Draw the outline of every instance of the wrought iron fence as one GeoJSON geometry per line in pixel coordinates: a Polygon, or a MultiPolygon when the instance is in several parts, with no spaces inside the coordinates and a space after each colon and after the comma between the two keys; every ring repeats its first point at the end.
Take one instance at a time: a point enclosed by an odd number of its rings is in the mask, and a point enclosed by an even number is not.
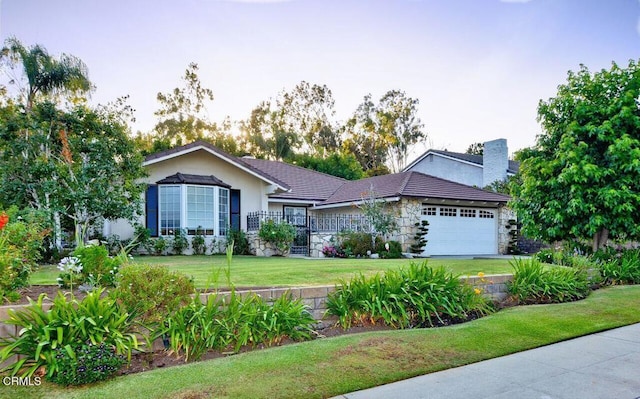
{"type": "MultiPolygon", "coordinates": [[[[317,215],[307,215],[306,227],[313,233],[318,232],[337,233],[342,231],[365,232],[370,231],[370,222],[364,215],[342,214],[319,214],[317,215]]],[[[260,212],[252,212],[247,215],[247,231],[258,231],[262,222],[268,220],[272,220],[279,223],[281,221],[294,222],[281,212],[271,212],[262,211],[260,212]]],[[[295,224],[301,225],[297,218],[295,224]]],[[[298,215],[293,217],[299,218],[298,215]]]]}

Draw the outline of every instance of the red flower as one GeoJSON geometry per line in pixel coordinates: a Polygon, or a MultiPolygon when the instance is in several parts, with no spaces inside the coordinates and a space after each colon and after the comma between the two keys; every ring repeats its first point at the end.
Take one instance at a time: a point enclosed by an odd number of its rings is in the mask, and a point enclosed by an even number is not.
{"type": "Polygon", "coordinates": [[[7,214],[3,212],[4,213],[0,214],[0,230],[8,223],[9,219],[8,215],[7,214]]]}

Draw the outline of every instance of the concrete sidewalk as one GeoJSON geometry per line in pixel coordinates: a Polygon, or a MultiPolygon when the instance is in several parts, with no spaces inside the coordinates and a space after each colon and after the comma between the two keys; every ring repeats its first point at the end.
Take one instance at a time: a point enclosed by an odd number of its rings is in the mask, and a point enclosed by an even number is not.
{"type": "Polygon", "coordinates": [[[570,340],[552,345],[418,377],[374,388],[347,394],[337,397],[352,399],[391,398],[440,398],[453,399],[457,398],[544,399],[640,399],[640,323],[629,326],[570,340]]]}

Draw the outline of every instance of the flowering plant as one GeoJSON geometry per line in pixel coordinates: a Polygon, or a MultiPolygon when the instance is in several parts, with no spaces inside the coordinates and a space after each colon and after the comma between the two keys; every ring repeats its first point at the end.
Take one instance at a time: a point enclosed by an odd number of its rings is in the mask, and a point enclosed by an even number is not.
{"type": "Polygon", "coordinates": [[[73,286],[74,278],[77,282],[81,275],[83,270],[83,266],[79,258],[73,256],[62,258],[57,267],[62,273],[60,275],[57,279],[57,282],[60,287],[65,287],[69,286],[73,291],[73,286]]]}

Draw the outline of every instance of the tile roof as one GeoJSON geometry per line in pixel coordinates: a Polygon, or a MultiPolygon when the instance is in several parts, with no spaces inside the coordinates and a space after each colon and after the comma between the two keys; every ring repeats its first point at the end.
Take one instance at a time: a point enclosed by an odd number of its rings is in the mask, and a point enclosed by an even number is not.
{"type": "MultiPolygon", "coordinates": [[[[379,198],[407,197],[496,202],[507,202],[510,197],[413,171],[404,172],[351,181],[283,162],[249,158],[240,158],[229,154],[206,142],[198,141],[187,145],[149,155],[145,160],[146,164],[161,160],[166,157],[178,156],[182,153],[204,148],[225,160],[277,184],[288,191],[271,194],[270,198],[276,199],[308,201],[323,205],[348,204],[359,201],[372,188],[379,198]]],[[[167,178],[178,179],[215,179],[221,183],[226,184],[213,176],[205,176],[178,174],[167,178]]],[[[437,151],[441,153],[464,155],[470,155],[437,151]]]]}
{"type": "Polygon", "coordinates": [[[272,176],[285,183],[292,188],[290,192],[279,193],[270,195],[270,198],[285,199],[307,200],[315,202],[324,200],[328,198],[337,190],[345,184],[347,180],[341,178],[282,162],[250,158],[243,158],[243,161],[257,169],[272,176]]]}
{"type": "Polygon", "coordinates": [[[207,176],[201,175],[187,174],[177,173],[156,182],[158,184],[184,184],[207,185],[212,185],[229,188],[232,186],[226,183],[212,175],[207,176]]]}
{"type": "Polygon", "coordinates": [[[372,189],[379,198],[407,197],[422,198],[431,198],[455,200],[463,200],[489,202],[507,202],[511,198],[505,195],[491,192],[413,171],[394,174],[383,175],[346,183],[328,199],[318,205],[348,204],[359,201],[372,189]]]}

